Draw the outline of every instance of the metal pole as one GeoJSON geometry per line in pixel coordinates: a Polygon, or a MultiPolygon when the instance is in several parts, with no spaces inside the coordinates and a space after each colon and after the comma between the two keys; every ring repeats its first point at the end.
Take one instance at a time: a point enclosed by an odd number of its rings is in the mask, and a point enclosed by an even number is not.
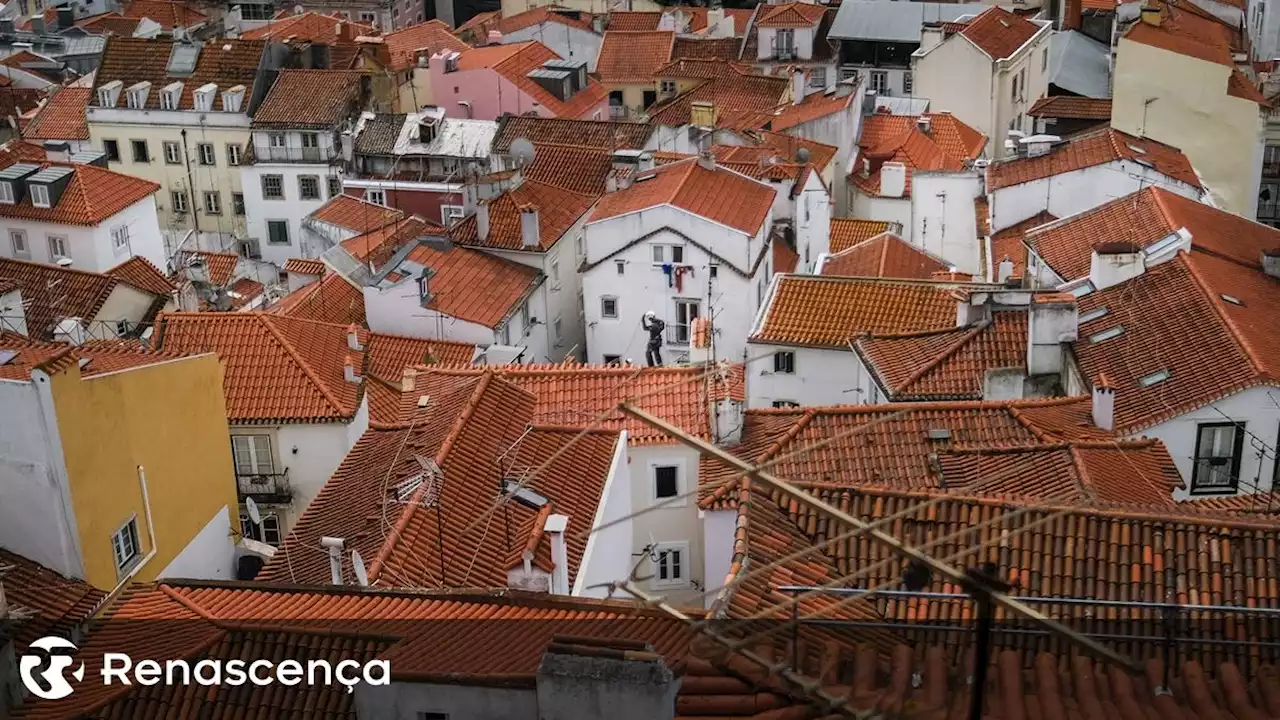
{"type": "Polygon", "coordinates": [[[969,720],[982,720],[984,697],[990,660],[990,645],[994,611],[993,604],[988,596],[979,592],[975,598],[978,608],[972,681],[969,720]]]}

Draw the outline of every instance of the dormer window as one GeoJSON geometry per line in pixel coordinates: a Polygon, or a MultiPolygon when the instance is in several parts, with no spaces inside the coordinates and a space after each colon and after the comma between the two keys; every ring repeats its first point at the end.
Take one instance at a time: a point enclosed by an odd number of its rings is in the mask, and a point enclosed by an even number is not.
{"type": "Polygon", "coordinates": [[[9,182],[0,182],[0,203],[7,204],[14,204],[15,200],[13,183],[9,182]]]}
{"type": "Polygon", "coordinates": [[[45,208],[50,208],[51,206],[48,187],[44,185],[34,185],[30,185],[32,203],[34,207],[45,208]]]}
{"type": "Polygon", "coordinates": [[[212,111],[213,100],[215,96],[217,87],[216,84],[210,83],[197,89],[193,94],[193,101],[194,109],[199,112],[207,112],[212,111]]]}
{"type": "Polygon", "coordinates": [[[147,104],[151,83],[146,81],[142,81],[130,87],[127,92],[127,104],[130,109],[145,109],[147,104]]]}
{"type": "Polygon", "coordinates": [[[164,88],[161,95],[161,108],[165,110],[175,110],[179,109],[181,96],[183,88],[183,83],[179,82],[174,82],[164,88]]]}
{"type": "Polygon", "coordinates": [[[97,100],[100,107],[112,108],[116,107],[121,90],[123,85],[121,81],[117,80],[105,84],[98,89],[97,94],[97,100]]]}
{"type": "MultiPolygon", "coordinates": [[[[222,109],[226,112],[240,112],[245,91],[244,85],[236,85],[222,93],[222,109]]],[[[212,91],[209,96],[212,98],[212,91]]]]}

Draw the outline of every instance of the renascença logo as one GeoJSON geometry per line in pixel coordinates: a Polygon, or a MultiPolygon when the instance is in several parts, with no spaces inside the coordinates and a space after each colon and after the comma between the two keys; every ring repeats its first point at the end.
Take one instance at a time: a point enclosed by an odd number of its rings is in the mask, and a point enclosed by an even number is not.
{"type": "MultiPolygon", "coordinates": [[[[28,652],[20,658],[19,668],[22,681],[27,690],[39,698],[53,700],[64,698],[71,694],[73,689],[63,673],[74,664],[72,655],[78,648],[72,643],[60,637],[47,636],[30,643],[28,652]],[[33,649],[41,652],[32,653],[33,649]]],[[[84,667],[82,662],[72,674],[77,681],[83,681],[84,667]]]]}
{"type": "MultiPolygon", "coordinates": [[[[389,685],[391,673],[389,661],[374,660],[364,663],[349,659],[334,663],[324,660],[284,660],[277,663],[269,660],[222,660],[206,659],[191,663],[185,660],[141,660],[135,663],[129,655],[122,653],[103,653],[99,672],[103,685],[158,685],[240,686],[248,683],[263,686],[279,683],[291,687],[305,683],[309,686],[329,686],[340,683],[350,694],[360,682],[370,685],[389,685]]],[[[78,649],[75,645],[59,637],[44,637],[32,643],[30,647],[40,652],[24,654],[20,661],[21,677],[26,688],[38,698],[56,700],[69,696],[74,691],[62,672],[74,663],[70,655],[78,649]]],[[[83,662],[72,674],[77,681],[83,681],[85,670],[83,662]]]]}

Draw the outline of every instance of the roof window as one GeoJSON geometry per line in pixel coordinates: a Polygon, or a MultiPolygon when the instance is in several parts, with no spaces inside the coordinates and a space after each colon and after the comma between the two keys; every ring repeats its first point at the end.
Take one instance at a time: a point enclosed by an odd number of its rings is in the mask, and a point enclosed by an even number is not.
{"type": "Polygon", "coordinates": [[[520,485],[519,481],[509,478],[504,478],[502,490],[503,494],[511,496],[519,503],[531,509],[538,510],[549,502],[548,498],[538,493],[529,487],[520,485]]]}
{"type": "Polygon", "coordinates": [[[1126,143],[1127,147],[1131,150],[1137,153],[1145,155],[1146,154],[1146,150],[1140,147],[1134,145],[1130,143],[1126,143]]]}
{"type": "Polygon", "coordinates": [[[1171,371],[1163,369],[1145,376],[1139,379],[1139,384],[1144,387],[1150,387],[1170,379],[1171,375],[1171,371]]]}
{"type": "Polygon", "coordinates": [[[1220,294],[1220,297],[1225,301],[1232,304],[1243,307],[1244,303],[1237,297],[1225,294],[1220,294]]]}
{"type": "Polygon", "coordinates": [[[1079,316],[1078,323],[1083,324],[1101,318],[1109,314],[1109,309],[1105,307],[1100,307],[1082,314],[1079,316]]]}
{"type": "Polygon", "coordinates": [[[5,365],[18,355],[18,350],[0,350],[0,365],[5,365]]]}
{"type": "Polygon", "coordinates": [[[1090,336],[1089,341],[1092,343],[1097,343],[1120,336],[1125,332],[1123,326],[1116,326],[1090,336]]]}

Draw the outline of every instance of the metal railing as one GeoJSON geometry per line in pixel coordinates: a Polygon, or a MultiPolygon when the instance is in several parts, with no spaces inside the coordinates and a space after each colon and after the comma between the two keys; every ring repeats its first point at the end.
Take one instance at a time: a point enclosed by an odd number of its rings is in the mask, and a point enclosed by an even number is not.
{"type": "Polygon", "coordinates": [[[260,161],[277,162],[294,162],[325,163],[338,159],[338,153],[334,150],[317,147],[256,147],[255,152],[255,158],[260,161]]]}
{"type": "Polygon", "coordinates": [[[241,498],[249,497],[260,503],[290,503],[293,494],[288,475],[288,469],[281,473],[255,474],[245,474],[237,473],[237,480],[238,490],[241,498]]]}
{"type": "Polygon", "coordinates": [[[691,335],[690,324],[678,324],[672,323],[667,326],[666,331],[666,342],[671,345],[686,346],[690,344],[691,335]]]}

